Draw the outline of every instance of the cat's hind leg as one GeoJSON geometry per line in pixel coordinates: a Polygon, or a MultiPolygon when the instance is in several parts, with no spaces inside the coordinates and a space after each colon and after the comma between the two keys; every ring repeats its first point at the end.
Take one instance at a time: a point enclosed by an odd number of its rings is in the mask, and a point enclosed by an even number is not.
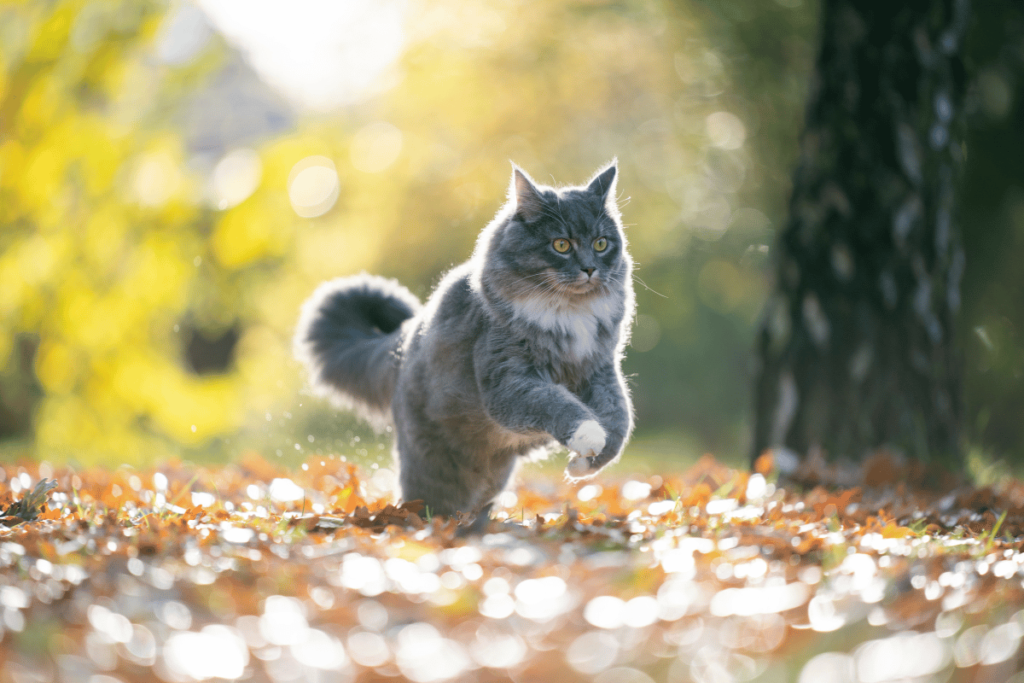
{"type": "Polygon", "coordinates": [[[423,500],[425,504],[424,514],[453,517],[460,514],[473,516],[473,520],[466,533],[477,534],[486,530],[493,500],[505,488],[515,468],[516,456],[487,458],[473,452],[454,449],[451,443],[441,446],[435,441],[413,454],[407,452],[401,453],[400,483],[404,500],[423,500]]]}
{"type": "Polygon", "coordinates": [[[479,500],[483,504],[470,526],[466,528],[465,534],[461,530],[459,535],[475,535],[484,533],[488,529],[490,522],[490,514],[496,498],[508,485],[518,465],[518,457],[503,454],[492,459],[490,471],[480,479],[484,484],[479,495],[479,500]]]}
{"type": "Polygon", "coordinates": [[[450,453],[444,446],[435,446],[412,453],[399,445],[398,459],[400,464],[399,479],[402,499],[406,501],[421,500],[426,505],[422,515],[429,517],[435,516],[454,517],[459,513],[470,514],[475,513],[477,493],[470,480],[457,463],[458,455],[450,453]]]}
{"type": "Polygon", "coordinates": [[[456,535],[459,537],[465,537],[482,535],[487,531],[491,521],[490,517],[490,513],[494,503],[487,503],[477,514],[477,515],[469,525],[461,526],[456,535]]]}

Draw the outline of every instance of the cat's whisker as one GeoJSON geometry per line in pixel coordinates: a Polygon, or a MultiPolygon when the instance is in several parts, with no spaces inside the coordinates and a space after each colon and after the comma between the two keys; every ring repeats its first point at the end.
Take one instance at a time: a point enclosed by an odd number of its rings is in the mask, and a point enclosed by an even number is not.
{"type": "Polygon", "coordinates": [[[647,290],[660,297],[668,299],[669,297],[651,288],[640,278],[635,274],[632,275],[633,280],[637,282],[647,290]]]}

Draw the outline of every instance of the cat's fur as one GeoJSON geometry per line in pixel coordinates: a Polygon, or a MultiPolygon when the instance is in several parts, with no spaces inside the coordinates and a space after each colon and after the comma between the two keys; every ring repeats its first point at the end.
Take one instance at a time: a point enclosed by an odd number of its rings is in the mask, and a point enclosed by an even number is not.
{"type": "Polygon", "coordinates": [[[366,274],[324,282],[303,306],[295,338],[296,355],[310,369],[312,385],[377,423],[393,420],[402,499],[422,499],[433,514],[477,514],[477,527],[485,523],[492,499],[506,486],[520,456],[561,444],[574,451],[566,473],[575,478],[590,476],[618,457],[632,429],[632,408],[620,366],[634,311],[630,258],[615,199],[616,166],[613,161],[585,186],[558,189],[537,185],[523,170],[514,167],[508,202],[482,232],[471,260],[449,272],[423,306],[399,283],[366,274]],[[554,239],[569,239],[572,246],[564,255],[555,250],[554,239]],[[609,242],[603,253],[594,249],[597,238],[609,242]]]}

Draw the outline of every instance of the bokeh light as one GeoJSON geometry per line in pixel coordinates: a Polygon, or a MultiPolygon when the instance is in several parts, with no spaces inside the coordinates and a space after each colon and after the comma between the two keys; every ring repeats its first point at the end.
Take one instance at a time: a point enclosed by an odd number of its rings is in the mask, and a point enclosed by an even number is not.
{"type": "Polygon", "coordinates": [[[230,151],[217,163],[212,175],[212,201],[218,209],[227,209],[237,205],[252,195],[259,185],[262,175],[262,164],[256,151],[247,147],[230,151]]]}
{"type": "Polygon", "coordinates": [[[292,207],[299,216],[308,218],[321,216],[333,207],[339,196],[339,179],[334,163],[328,158],[321,156],[310,156],[300,161],[293,167],[288,179],[288,194],[292,207]]]}
{"type": "Polygon", "coordinates": [[[356,132],[352,139],[351,148],[351,160],[354,167],[359,170],[369,173],[376,173],[386,170],[398,157],[402,149],[403,137],[402,132],[394,126],[385,122],[378,122],[367,125],[356,132]]]}

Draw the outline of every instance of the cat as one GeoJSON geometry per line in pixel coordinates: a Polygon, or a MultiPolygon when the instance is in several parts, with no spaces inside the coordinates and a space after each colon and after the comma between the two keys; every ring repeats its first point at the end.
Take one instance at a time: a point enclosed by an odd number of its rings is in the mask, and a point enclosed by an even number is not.
{"type": "Polygon", "coordinates": [[[614,160],[584,185],[557,189],[539,184],[514,164],[507,202],[480,235],[471,259],[447,273],[424,305],[397,281],[365,274],[325,281],[302,306],[294,341],[295,355],[308,368],[312,387],[376,425],[394,423],[394,448],[402,500],[423,500],[431,514],[452,516],[462,512],[476,530],[485,529],[493,499],[505,488],[519,460],[562,444],[571,451],[566,473],[570,481],[590,477],[619,456],[633,429],[632,405],[620,367],[633,319],[632,265],[615,195],[617,164],[614,160]]]}

